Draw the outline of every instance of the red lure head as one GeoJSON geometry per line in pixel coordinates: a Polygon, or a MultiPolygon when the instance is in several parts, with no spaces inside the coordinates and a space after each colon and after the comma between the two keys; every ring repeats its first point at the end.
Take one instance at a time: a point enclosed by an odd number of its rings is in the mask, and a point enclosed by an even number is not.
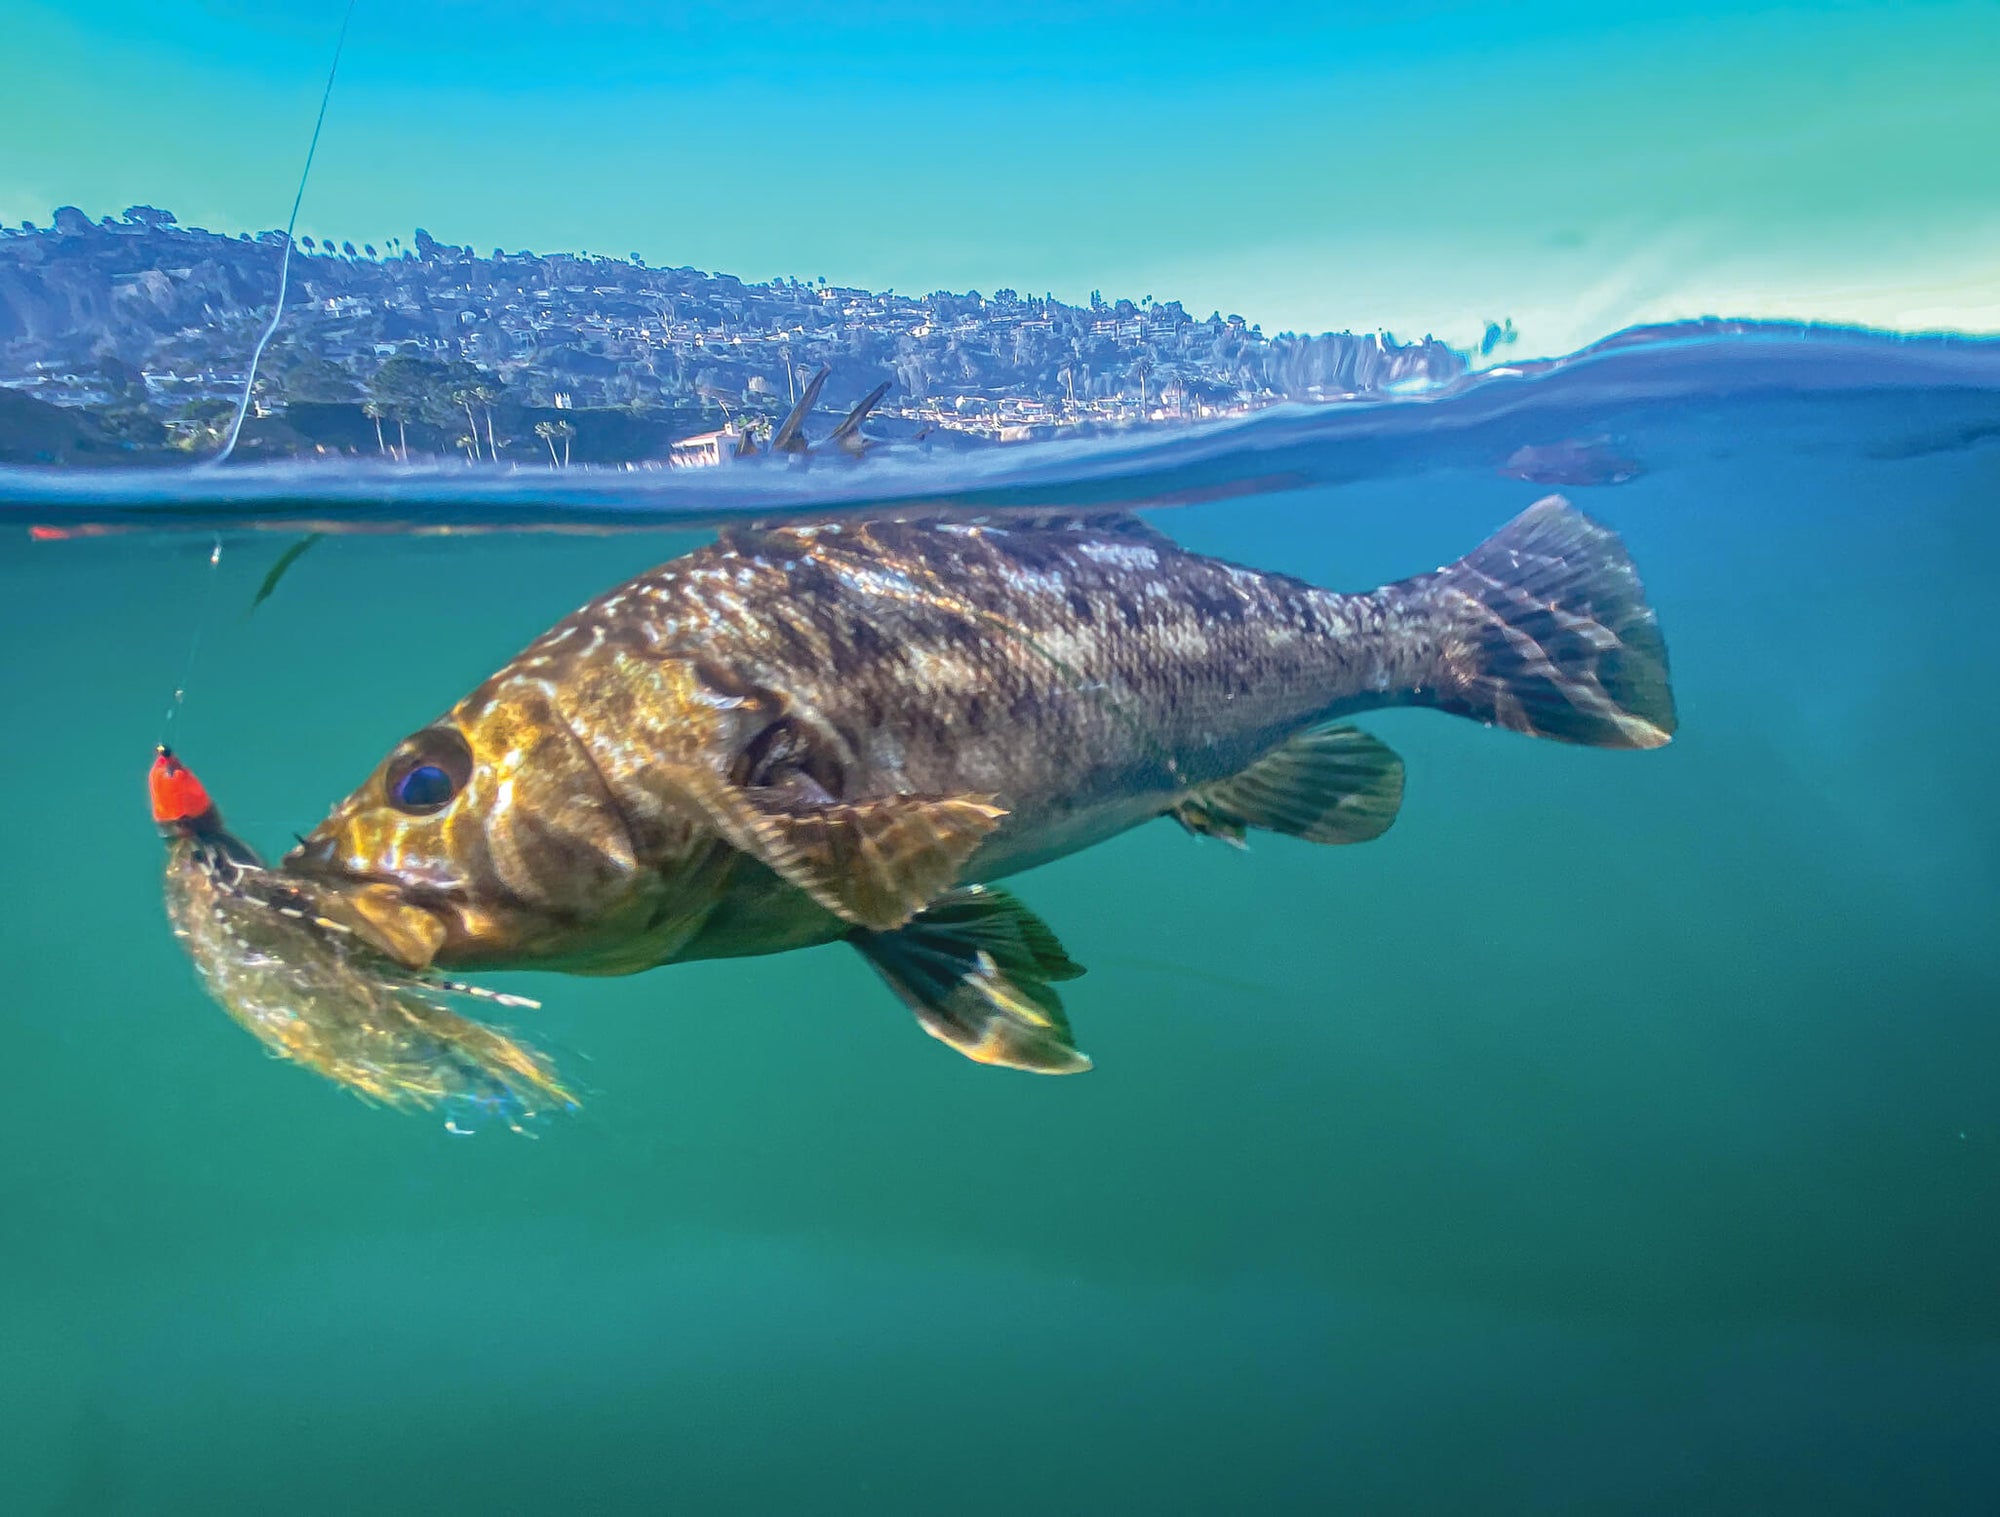
{"type": "Polygon", "coordinates": [[[160,745],[149,773],[149,787],[154,821],[166,832],[205,833],[219,831],[221,827],[220,815],[204,786],[173,754],[165,745],[160,745]]]}

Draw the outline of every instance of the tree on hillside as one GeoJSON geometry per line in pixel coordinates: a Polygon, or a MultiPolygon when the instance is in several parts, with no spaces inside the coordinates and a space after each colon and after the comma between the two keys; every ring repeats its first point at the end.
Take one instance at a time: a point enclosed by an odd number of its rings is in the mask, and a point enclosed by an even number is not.
{"type": "Polygon", "coordinates": [[[107,435],[118,441],[141,446],[156,446],[162,439],[162,426],[149,405],[151,398],[141,372],[112,353],[105,353],[97,361],[96,368],[106,390],[106,403],[96,412],[97,418],[107,435]]]}
{"type": "Polygon", "coordinates": [[[489,457],[497,462],[497,447],[494,436],[493,409],[503,398],[504,384],[495,376],[488,381],[475,384],[472,394],[481,407],[485,429],[485,434],[489,457]]]}
{"type": "Polygon", "coordinates": [[[363,415],[373,422],[378,442],[378,450],[385,458],[388,454],[381,423],[388,410],[380,400],[371,398],[362,404],[363,415]]]}
{"type": "Polygon", "coordinates": [[[267,380],[260,380],[259,391],[284,403],[351,403],[360,397],[352,377],[340,366],[323,357],[288,350],[274,362],[267,380]]]}
{"type": "Polygon", "coordinates": [[[1209,411],[1237,401],[1240,395],[1236,387],[1219,380],[1196,377],[1181,380],[1184,393],[1193,403],[1196,417],[1201,418],[1209,411]]]}
{"type": "Polygon", "coordinates": [[[440,366],[415,357],[400,354],[385,360],[368,382],[368,396],[396,420],[399,434],[399,451],[403,461],[408,462],[407,425],[413,419],[425,421],[440,366]]]}
{"type": "Polygon", "coordinates": [[[189,402],[178,409],[168,422],[171,433],[170,446],[191,453],[204,453],[220,445],[236,410],[235,403],[224,398],[216,397],[189,402]]]}
{"type": "Polygon", "coordinates": [[[451,387],[448,393],[453,406],[463,410],[467,419],[471,436],[458,439],[461,446],[469,444],[472,459],[476,462],[479,457],[479,426],[474,410],[477,393],[477,386],[461,383],[451,387]]]}
{"type": "Polygon", "coordinates": [[[575,435],[576,428],[566,420],[558,421],[544,421],[537,423],[534,430],[548,445],[553,467],[567,467],[569,463],[570,441],[575,435]],[[562,442],[562,453],[558,459],[555,443],[559,437],[562,442]]]}

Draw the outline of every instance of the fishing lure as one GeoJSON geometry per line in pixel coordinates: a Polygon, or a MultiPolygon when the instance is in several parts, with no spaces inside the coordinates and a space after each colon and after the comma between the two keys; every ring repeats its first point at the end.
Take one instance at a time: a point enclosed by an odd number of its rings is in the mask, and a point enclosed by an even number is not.
{"type": "Polygon", "coordinates": [[[369,947],[339,919],[340,903],[318,899],[311,884],[266,867],[253,849],[229,832],[205,786],[166,746],[160,747],[148,776],[153,815],[168,848],[164,893],[169,920],[212,997],[275,1056],[302,1065],[371,1101],[394,1108],[442,1111],[449,1129],[465,1133],[490,1120],[523,1132],[540,1117],[578,1106],[545,1055],[498,1030],[450,1010],[446,997],[464,997],[512,1008],[535,1008],[538,1003],[450,980],[413,975],[369,947]]]}

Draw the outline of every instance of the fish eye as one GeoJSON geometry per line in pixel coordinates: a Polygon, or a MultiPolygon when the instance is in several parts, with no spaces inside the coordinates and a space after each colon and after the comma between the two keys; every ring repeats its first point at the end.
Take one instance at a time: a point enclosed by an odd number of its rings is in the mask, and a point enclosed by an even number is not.
{"type": "Polygon", "coordinates": [[[405,772],[395,785],[394,796],[397,804],[406,810],[421,811],[436,808],[449,800],[454,790],[450,778],[440,766],[423,763],[405,772]]]}
{"type": "Polygon", "coordinates": [[[412,815],[429,815],[445,808],[468,781],[474,763],[468,747],[455,731],[436,727],[419,733],[407,740],[385,773],[385,788],[389,802],[399,810],[412,815]]]}

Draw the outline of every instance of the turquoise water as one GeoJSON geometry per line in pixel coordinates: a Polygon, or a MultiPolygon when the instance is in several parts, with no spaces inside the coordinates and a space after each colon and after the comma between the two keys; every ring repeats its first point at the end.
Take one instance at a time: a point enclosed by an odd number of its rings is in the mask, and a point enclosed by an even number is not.
{"type": "MultiPolygon", "coordinates": [[[[18,478],[0,556],[13,843],[3,862],[10,1098],[0,1110],[0,1468],[13,1510],[60,1513],[598,1510],[732,1512],[1991,1511],[2000,1477],[2000,971],[1993,954],[2000,862],[1994,565],[2000,558],[2000,359],[1990,348],[1803,344],[1770,358],[1724,341],[1362,413],[1284,413],[1215,435],[980,465],[982,498],[1224,496],[1151,514],[1188,546],[1351,589],[1452,559],[1548,489],[1497,471],[1515,447],[1608,434],[1642,474],[1565,493],[1626,536],[1668,635],[1683,727],[1653,754],[1572,750],[1417,711],[1367,719],[1409,762],[1403,819],[1378,843],[1335,851],[1261,835],[1244,855],[1153,825],[1016,882],[1090,972],[1065,997],[1094,1073],[1047,1081],[971,1066],[922,1036],[855,954],[835,948],[602,981],[492,976],[547,1005],[515,1017],[584,1087],[584,1111],[529,1140],[378,1111],[267,1057],[204,996],[165,925],[141,778],[196,623],[208,621],[175,740],[245,835],[274,852],[380,757],[563,612],[701,536],[665,530],[675,513],[790,490],[848,507],[895,474],[833,473],[627,499],[621,535],[335,536],[304,557],[254,619],[243,610],[288,537],[246,530],[300,490],[274,484],[232,517],[201,482],[98,482],[69,504],[18,478]],[[32,544],[17,525],[133,514],[156,531],[32,544]],[[231,520],[211,583],[207,525],[231,520]]],[[[347,481],[348,508],[381,514],[379,487],[347,481]]],[[[436,510],[487,510],[463,487],[436,510]]]]}

